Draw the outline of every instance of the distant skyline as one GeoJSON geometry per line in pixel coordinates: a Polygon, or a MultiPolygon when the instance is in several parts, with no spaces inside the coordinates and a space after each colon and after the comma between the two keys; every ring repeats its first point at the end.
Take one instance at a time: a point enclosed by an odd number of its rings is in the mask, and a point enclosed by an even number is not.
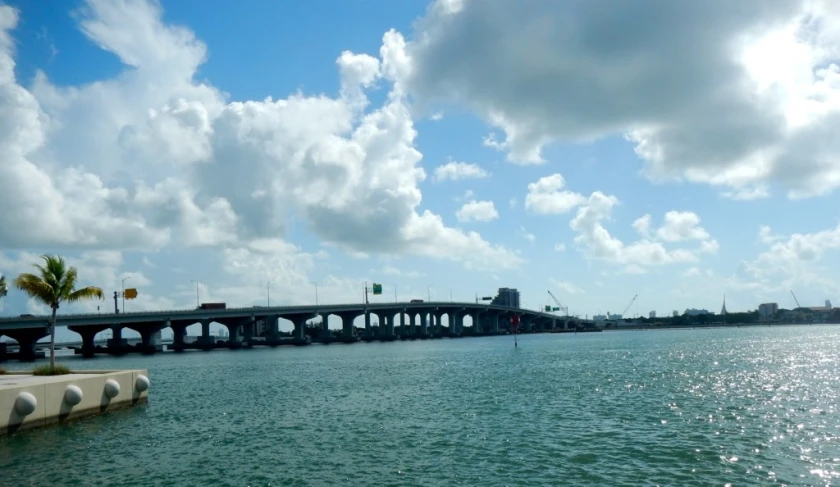
{"type": "MultiPolygon", "coordinates": [[[[519,288],[523,307],[553,305],[548,289],[575,315],[619,313],[639,294],[628,314],[669,316],[674,309],[703,308],[718,313],[725,293],[728,311],[755,310],[762,301],[793,309],[792,289],[804,307],[840,300],[840,220],[837,212],[840,181],[840,9],[837,2],[743,0],[737,8],[722,0],[687,3],[667,0],[551,2],[445,0],[333,2],[327,11],[304,2],[95,0],[53,3],[0,0],[0,273],[12,280],[45,252],[61,254],[80,270],[80,284],[101,286],[108,297],[123,284],[139,289],[138,299],[126,302],[128,310],[195,307],[196,280],[202,301],[223,301],[234,307],[266,304],[268,286],[274,305],[314,302],[333,303],[362,301],[364,281],[384,284],[379,301],[414,298],[470,301],[505,287],[519,288]]],[[[11,287],[0,305],[2,315],[46,312],[11,287]]],[[[113,310],[113,300],[62,307],[61,312],[113,310]]]]}

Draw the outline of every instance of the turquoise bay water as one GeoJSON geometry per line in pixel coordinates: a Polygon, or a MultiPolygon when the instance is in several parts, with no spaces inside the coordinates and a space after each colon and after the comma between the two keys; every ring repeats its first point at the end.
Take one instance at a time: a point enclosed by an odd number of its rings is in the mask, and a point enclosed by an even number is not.
{"type": "Polygon", "coordinates": [[[75,368],[149,368],[152,382],[150,404],[54,428],[20,433],[0,440],[0,485],[206,486],[435,485],[660,485],[664,486],[827,485],[840,483],[840,355],[840,327],[792,327],[612,332],[592,334],[523,336],[516,350],[508,337],[282,348],[65,360],[75,368]]]}

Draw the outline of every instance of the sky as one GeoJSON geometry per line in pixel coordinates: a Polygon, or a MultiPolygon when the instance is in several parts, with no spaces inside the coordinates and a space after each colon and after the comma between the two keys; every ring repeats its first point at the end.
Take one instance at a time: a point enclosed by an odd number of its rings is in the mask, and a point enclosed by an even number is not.
{"type": "MultiPolygon", "coordinates": [[[[0,1],[0,273],[12,280],[46,253],[64,256],[79,272],[79,286],[101,286],[107,300],[63,306],[60,313],[113,311],[113,291],[135,287],[139,297],[126,302],[126,310],[195,308],[197,300],[239,306],[314,303],[361,303],[365,283],[383,283],[384,293],[371,301],[420,299],[473,301],[506,286],[520,289],[523,307],[538,308],[552,303],[548,290],[576,316],[626,312],[625,317],[702,307],[718,313],[725,297],[728,311],[751,311],[764,301],[795,308],[791,290],[805,307],[840,300],[838,194],[840,167],[840,3],[829,0],[673,2],[669,0],[589,1],[473,0],[329,2],[329,10],[305,1],[226,1],[73,0],[57,6],[36,0],[0,1]]],[[[13,289],[0,302],[0,314],[44,313],[46,309],[13,289]]]]}

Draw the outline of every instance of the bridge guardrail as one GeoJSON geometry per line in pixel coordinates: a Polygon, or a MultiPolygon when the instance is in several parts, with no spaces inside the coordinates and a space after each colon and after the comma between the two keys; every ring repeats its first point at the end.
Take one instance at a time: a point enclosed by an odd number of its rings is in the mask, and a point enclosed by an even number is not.
{"type": "MultiPolygon", "coordinates": [[[[98,320],[109,316],[130,318],[180,315],[207,314],[220,316],[247,313],[257,313],[269,310],[273,313],[280,314],[311,310],[322,311],[340,311],[348,308],[365,309],[387,309],[397,307],[419,308],[432,307],[458,307],[483,308],[488,310],[505,311],[516,310],[548,318],[558,318],[569,319],[570,317],[559,316],[539,310],[534,310],[523,308],[511,308],[503,306],[482,303],[449,301],[426,301],[419,303],[405,302],[383,303],[350,303],[315,305],[266,306],[256,306],[219,309],[183,309],[144,311],[136,311],[121,313],[80,313],[59,315],[56,321],[75,321],[87,318],[94,318],[98,320]]],[[[49,318],[47,315],[32,315],[34,316],[0,317],[0,324],[42,321],[49,318]]]]}

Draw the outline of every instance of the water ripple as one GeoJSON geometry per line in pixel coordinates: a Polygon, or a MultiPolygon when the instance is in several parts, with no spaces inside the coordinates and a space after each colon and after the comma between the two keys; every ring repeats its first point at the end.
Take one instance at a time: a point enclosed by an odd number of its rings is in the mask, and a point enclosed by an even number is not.
{"type": "Polygon", "coordinates": [[[840,480],[840,420],[836,409],[840,387],[840,327],[778,327],[683,331],[657,331],[521,337],[521,347],[515,350],[507,337],[381,344],[338,345],[72,361],[79,368],[150,368],[153,384],[150,404],[55,428],[22,433],[0,440],[0,468],[3,485],[179,486],[190,485],[259,486],[381,485],[386,486],[445,485],[683,485],[830,485],[840,480]]]}

